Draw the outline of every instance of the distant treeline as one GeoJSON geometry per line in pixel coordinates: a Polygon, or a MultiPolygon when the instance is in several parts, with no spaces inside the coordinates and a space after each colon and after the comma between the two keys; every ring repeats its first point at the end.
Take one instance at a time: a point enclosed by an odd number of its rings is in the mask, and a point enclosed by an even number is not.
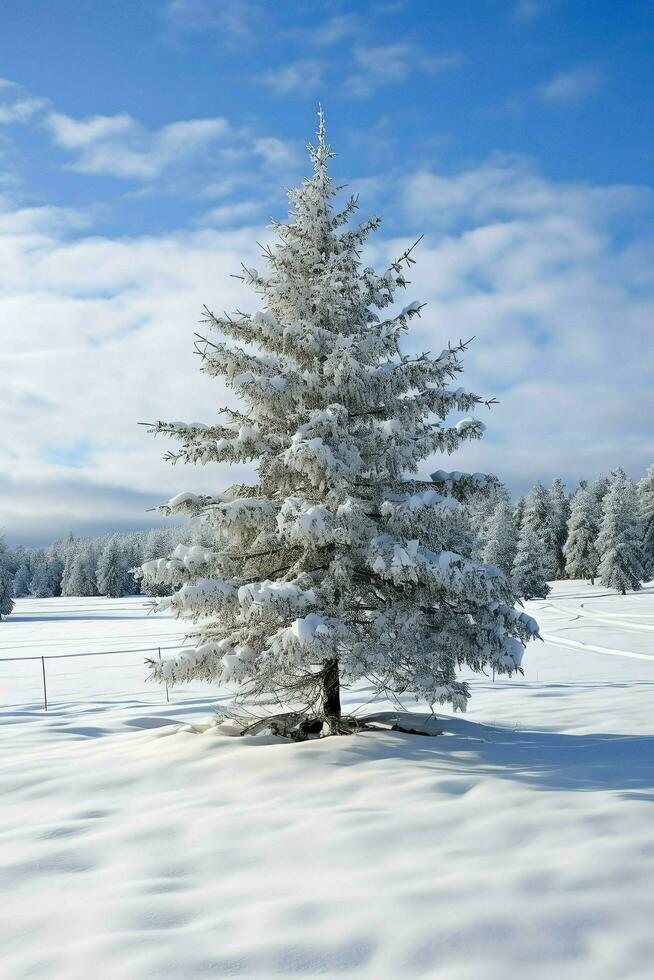
{"type": "Polygon", "coordinates": [[[29,596],[42,598],[58,596],[99,596],[118,597],[131,594],[160,595],[168,594],[173,588],[144,583],[138,570],[144,562],[169,554],[178,543],[191,544],[207,544],[207,529],[201,522],[193,521],[187,525],[136,532],[120,532],[92,538],[68,536],[42,548],[0,548],[0,565],[3,569],[5,579],[11,579],[11,591],[14,598],[29,596]]]}
{"type": "Polygon", "coordinates": [[[513,503],[508,489],[501,484],[470,507],[471,526],[476,536],[477,557],[499,567],[513,578],[518,594],[525,598],[543,597],[549,592],[547,581],[565,579],[586,579],[592,583],[597,578],[602,585],[623,592],[639,589],[642,582],[654,577],[654,466],[653,465],[636,485],[620,468],[591,482],[583,480],[569,496],[562,480],[556,479],[548,490],[539,482],[524,496],[513,503]]]}
{"type": "MultiPolygon", "coordinates": [[[[583,481],[568,495],[562,480],[556,478],[549,489],[538,483],[524,496],[513,502],[509,490],[499,482],[466,508],[469,525],[469,550],[474,557],[496,566],[512,577],[519,595],[525,598],[545,597],[549,581],[563,578],[596,580],[621,592],[640,588],[641,582],[654,577],[654,464],[636,485],[620,468],[592,482],[583,481]]],[[[0,539],[0,617],[11,612],[14,597],[93,596],[118,597],[133,594],[163,596],[174,591],[174,585],[150,582],[140,574],[140,566],[150,560],[169,557],[177,544],[211,546],[214,532],[197,518],[184,525],[138,532],[115,533],[93,538],[68,536],[44,548],[7,548],[0,539]]]]}

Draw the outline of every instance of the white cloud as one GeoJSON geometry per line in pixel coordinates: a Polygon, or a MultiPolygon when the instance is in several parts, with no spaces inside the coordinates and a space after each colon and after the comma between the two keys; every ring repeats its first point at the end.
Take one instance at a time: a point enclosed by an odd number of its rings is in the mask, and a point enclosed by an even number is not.
{"type": "Polygon", "coordinates": [[[167,0],[163,8],[164,17],[171,28],[181,33],[212,30],[223,40],[243,39],[255,30],[260,23],[263,12],[261,6],[248,0],[167,0]]]}
{"type": "Polygon", "coordinates": [[[432,226],[449,227],[464,219],[469,223],[483,223],[493,219],[535,218],[556,215],[567,215],[585,223],[597,222],[639,205],[651,191],[629,185],[612,185],[604,188],[582,183],[557,183],[544,179],[527,160],[515,157],[498,155],[485,164],[450,175],[440,175],[425,171],[414,174],[404,189],[404,200],[409,212],[417,216],[422,214],[425,200],[433,207],[427,219],[432,226]]]}
{"type": "Polygon", "coordinates": [[[28,94],[19,84],[7,79],[0,79],[0,124],[24,123],[28,121],[38,112],[44,109],[48,100],[28,94]]]}
{"type": "Polygon", "coordinates": [[[96,116],[80,121],[60,113],[52,112],[47,119],[47,123],[59,145],[72,149],[84,148],[95,143],[131,135],[139,128],[135,120],[127,113],[121,113],[114,116],[96,116]]]}
{"type": "Polygon", "coordinates": [[[260,157],[269,165],[276,167],[291,167],[297,165],[299,156],[296,146],[286,141],[281,140],[275,137],[260,137],[254,139],[252,143],[253,152],[260,157]]]}
{"type": "Polygon", "coordinates": [[[198,224],[206,226],[236,226],[251,222],[253,218],[261,216],[262,204],[256,201],[240,201],[230,204],[220,205],[208,211],[198,220],[198,224]]]}
{"type": "Polygon", "coordinates": [[[77,119],[52,110],[43,120],[56,146],[71,156],[70,168],[89,175],[109,175],[122,180],[139,182],[144,193],[156,191],[211,197],[231,193],[240,184],[254,183],[265,194],[271,179],[287,178],[297,164],[298,148],[294,143],[256,133],[245,127],[235,128],[223,117],[177,121],[151,131],[128,113],[77,119]]]}
{"type": "Polygon", "coordinates": [[[362,98],[370,96],[380,87],[404,82],[415,72],[421,72],[433,75],[458,65],[461,59],[456,55],[430,55],[419,46],[405,41],[381,46],[357,46],[354,50],[356,69],[346,80],[345,86],[350,95],[362,98]]]}
{"type": "Polygon", "coordinates": [[[514,15],[517,20],[524,21],[531,21],[540,15],[544,11],[545,3],[541,0],[519,0],[514,7],[514,15]]]}
{"type": "Polygon", "coordinates": [[[0,320],[15,327],[4,332],[0,360],[0,418],[0,468],[4,485],[0,493],[0,527],[15,540],[40,528],[46,538],[55,533],[107,524],[146,521],[145,510],[176,490],[193,486],[206,491],[232,476],[212,469],[174,470],[160,459],[167,446],[147,434],[137,423],[158,418],[214,418],[217,405],[230,400],[224,387],[200,374],[192,343],[204,302],[219,309],[248,308],[254,300],[230,274],[238,271],[242,260],[254,265],[261,258],[252,234],[207,229],[131,239],[112,239],[74,234],[74,219],[33,208],[29,214],[5,213],[0,228],[0,320]],[[90,462],[81,469],[63,465],[51,451],[53,444],[60,446],[89,445],[90,462]]]}
{"type": "Polygon", "coordinates": [[[314,59],[302,59],[282,66],[264,71],[257,76],[258,81],[266,87],[272,95],[281,96],[299,93],[311,96],[322,83],[322,64],[314,59]]]}
{"type": "Polygon", "coordinates": [[[227,141],[231,136],[230,126],[223,117],[181,121],[169,124],[155,131],[149,131],[126,112],[112,116],[96,116],[83,120],[76,120],[59,112],[51,112],[45,120],[56,144],[63,148],[78,152],[72,167],[81,172],[92,174],[106,174],[122,178],[153,179],[170,167],[205,152],[214,144],[227,141]]]}
{"type": "Polygon", "coordinates": [[[582,65],[557,74],[539,89],[540,98],[544,103],[556,106],[564,106],[573,105],[598,94],[604,86],[605,78],[597,65],[582,65]]]}
{"type": "MultiPolygon", "coordinates": [[[[144,509],[184,488],[210,492],[245,476],[221,467],[173,469],[159,459],[168,444],[154,441],[137,423],[162,418],[210,421],[230,397],[221,383],[199,374],[192,340],[203,303],[220,309],[256,309],[256,298],[231,276],[243,262],[256,266],[261,262],[256,233],[239,225],[264,225],[262,199],[224,197],[234,189],[229,172],[215,190],[221,202],[195,230],[131,238],[109,238],[94,234],[86,214],[63,208],[20,208],[0,202],[0,322],[6,325],[0,355],[0,524],[15,540],[35,529],[46,538],[55,533],[145,520],[144,509]],[[54,446],[89,446],[89,465],[74,469],[50,450],[54,446]]],[[[428,303],[409,340],[414,349],[439,349],[451,340],[477,335],[465,360],[464,382],[502,402],[487,417],[489,436],[444,465],[488,469],[519,486],[560,474],[572,480],[621,464],[635,475],[654,459],[651,325],[654,318],[653,247],[630,219],[652,207],[651,192],[633,187],[605,187],[549,181],[523,161],[500,157],[452,176],[425,171],[409,175],[391,192],[399,211],[392,219],[406,222],[407,238],[372,242],[369,257],[382,265],[424,230],[406,301],[420,298],[428,303]]],[[[119,139],[132,128],[112,117],[109,128],[89,120],[60,127],[73,152],[86,153],[99,142],[119,139]]],[[[249,134],[243,151],[284,165],[284,149],[249,134]]],[[[181,132],[173,126],[164,128],[173,144],[181,132]]],[[[281,203],[283,194],[276,190],[273,206],[281,203]]]]}
{"type": "Polygon", "coordinates": [[[654,459],[654,439],[649,422],[654,411],[652,324],[654,320],[654,242],[635,233],[638,216],[654,205],[650,189],[551,182],[519,162],[505,159],[451,177],[420,172],[407,181],[403,202],[413,226],[428,233],[416,254],[419,263],[412,269],[412,296],[428,303],[421,321],[421,344],[439,349],[448,338],[477,337],[465,359],[466,381],[483,395],[498,395],[501,404],[488,415],[490,438],[467,448],[456,460],[456,466],[488,467],[519,487],[560,474],[571,481],[622,465],[636,476],[654,459]]]}
{"type": "Polygon", "coordinates": [[[353,13],[333,16],[308,34],[308,39],[314,43],[323,46],[330,46],[360,31],[362,27],[360,15],[353,13]]]}

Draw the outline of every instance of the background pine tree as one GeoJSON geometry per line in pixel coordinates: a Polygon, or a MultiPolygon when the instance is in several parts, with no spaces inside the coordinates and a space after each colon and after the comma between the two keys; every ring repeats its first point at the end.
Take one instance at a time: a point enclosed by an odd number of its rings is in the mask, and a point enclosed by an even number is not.
{"type": "Polygon", "coordinates": [[[99,594],[108,597],[120,597],[128,593],[131,581],[131,577],[128,570],[128,556],[120,541],[113,535],[107,542],[99,556],[96,574],[96,583],[99,594]]]}
{"type": "Polygon", "coordinates": [[[597,548],[597,544],[601,515],[596,496],[586,487],[580,487],[572,498],[571,513],[568,525],[568,534],[564,549],[567,577],[572,578],[588,579],[592,584],[597,574],[600,557],[597,548]]]}
{"type": "Polygon", "coordinates": [[[543,555],[542,566],[547,580],[554,580],[560,575],[560,566],[558,533],[550,495],[543,485],[539,482],[530,490],[525,499],[524,509],[521,526],[521,530],[526,527],[532,531],[541,542],[543,555]]]}
{"type": "Polygon", "coordinates": [[[600,554],[599,577],[602,585],[615,589],[623,594],[628,590],[639,590],[644,577],[641,548],[642,533],[636,489],[632,482],[620,468],[613,474],[603,501],[601,529],[598,538],[598,549],[600,554]]]}
{"type": "Polygon", "coordinates": [[[570,516],[570,502],[565,491],[565,485],[560,478],[556,478],[553,482],[549,492],[551,522],[553,528],[556,545],[556,556],[557,566],[555,578],[560,579],[565,578],[565,569],[564,548],[568,532],[568,523],[570,516]]]}
{"type": "Polygon", "coordinates": [[[513,576],[514,586],[519,595],[526,599],[539,598],[544,598],[549,594],[550,590],[547,579],[546,562],[546,551],[542,540],[527,519],[525,519],[519,536],[516,555],[513,567],[513,576]]]}
{"type": "Polygon", "coordinates": [[[642,559],[644,575],[648,580],[654,576],[654,464],[649,467],[637,486],[642,524],[642,559]]]}
{"type": "Polygon", "coordinates": [[[486,529],[487,540],[482,553],[483,560],[502,569],[507,575],[511,575],[517,551],[517,542],[518,536],[513,517],[513,511],[509,500],[505,499],[497,503],[486,529]]]}
{"type": "Polygon", "coordinates": [[[13,606],[13,577],[9,565],[9,555],[4,540],[0,537],[0,620],[3,616],[7,616],[12,612],[13,606]]]}

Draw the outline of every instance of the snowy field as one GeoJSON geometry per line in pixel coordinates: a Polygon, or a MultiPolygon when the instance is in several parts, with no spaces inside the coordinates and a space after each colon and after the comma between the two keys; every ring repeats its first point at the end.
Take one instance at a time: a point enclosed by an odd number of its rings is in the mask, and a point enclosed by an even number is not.
{"type": "MultiPolygon", "coordinates": [[[[292,745],[270,738],[230,739],[205,727],[220,692],[198,685],[171,693],[144,684],[143,651],[161,647],[164,654],[180,643],[181,631],[174,619],[148,617],[142,599],[24,599],[0,626],[0,873],[4,913],[0,920],[0,975],[4,978],[176,978],[308,976],[437,977],[446,980],[567,980],[649,980],[654,974],[654,588],[624,597],[578,582],[558,583],[548,600],[529,603],[546,641],[530,645],[523,678],[499,681],[478,677],[467,716],[438,715],[443,735],[433,739],[388,732],[292,745]],[[9,659],[59,655],[46,663],[50,709],[46,715],[41,702],[41,661],[9,659]]],[[[365,689],[347,693],[348,707],[366,700],[365,689]]]]}

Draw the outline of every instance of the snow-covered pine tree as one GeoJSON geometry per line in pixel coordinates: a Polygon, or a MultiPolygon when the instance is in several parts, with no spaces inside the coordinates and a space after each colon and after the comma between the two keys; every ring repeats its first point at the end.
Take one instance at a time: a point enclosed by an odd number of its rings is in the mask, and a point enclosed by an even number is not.
{"type": "Polygon", "coordinates": [[[627,590],[639,590],[645,575],[642,565],[641,543],[642,535],[637,495],[635,486],[622,469],[618,469],[612,475],[608,491],[604,497],[602,511],[602,521],[597,543],[600,559],[598,573],[601,584],[625,594],[627,590]]]}
{"type": "Polygon", "coordinates": [[[547,579],[546,562],[546,553],[543,541],[529,521],[525,519],[518,539],[517,550],[513,567],[513,578],[514,586],[518,594],[526,599],[539,598],[544,598],[549,594],[550,590],[547,579]]]}
{"type": "Polygon", "coordinates": [[[13,578],[9,563],[9,555],[4,540],[0,537],[0,620],[3,616],[7,616],[13,611],[13,578]]]}
{"type": "Polygon", "coordinates": [[[648,469],[644,476],[637,485],[643,533],[642,544],[642,559],[644,574],[648,580],[654,576],[654,463],[648,469]]]}
{"type": "Polygon", "coordinates": [[[612,477],[603,473],[590,485],[590,489],[597,504],[599,514],[601,518],[603,503],[604,498],[610,487],[612,477]]]}
{"type": "Polygon", "coordinates": [[[45,550],[39,549],[32,556],[30,563],[30,567],[31,575],[28,587],[29,594],[38,598],[45,598],[54,596],[57,588],[56,573],[51,566],[47,556],[45,550]]]}
{"type": "Polygon", "coordinates": [[[565,491],[565,485],[560,478],[555,478],[549,491],[550,511],[556,546],[557,568],[555,578],[559,579],[565,576],[565,561],[563,551],[567,536],[567,526],[570,515],[570,503],[565,491]]]}
{"type": "Polygon", "coordinates": [[[399,340],[422,306],[415,301],[383,320],[375,311],[389,307],[406,283],[404,268],[413,261],[410,248],[381,275],[360,263],[363,243],[380,222],[375,217],[352,229],[343,227],[357,208],[354,197],[338,214],[332,210],[333,186],[327,168],[330,155],[321,115],[317,147],[309,147],[314,174],[288,196],[292,204],[288,223],[274,226],[281,242],[266,250],[267,272],[245,267],[242,279],[261,297],[258,313],[218,317],[207,311],[208,325],[239,346],[208,339],[198,343],[204,372],[223,377],[245,404],[243,410],[225,409],[220,424],[155,423],[152,430],[177,438],[182,448],[170,458],[193,463],[259,461],[257,484],[236,487],[219,497],[180,494],[161,509],[166,513],[204,514],[216,536],[213,547],[178,546],[170,556],[143,565],[148,579],[182,585],[158,606],[198,623],[188,648],[175,658],[150,664],[154,678],[174,683],[196,679],[238,683],[240,700],[303,706],[332,731],[340,728],[340,684],[366,677],[377,691],[408,692],[432,705],[446,703],[463,710],[470,694],[468,684],[456,678],[459,665],[511,674],[519,667],[525,643],[537,633],[536,621],[514,607],[516,596],[506,575],[457,551],[462,539],[459,505],[494,482],[479,475],[436,473],[432,483],[410,477],[428,455],[455,450],[462,440],[481,437],[483,424],[471,417],[446,426],[448,413],[474,410],[480,397],[447,384],[460,373],[463,344],[444,349],[438,356],[402,354],[399,340]]]}
{"type": "Polygon", "coordinates": [[[484,552],[490,541],[493,531],[492,525],[496,510],[502,502],[510,503],[510,493],[506,487],[497,481],[495,485],[490,484],[485,493],[476,495],[470,502],[467,507],[471,529],[476,537],[477,541],[475,557],[482,558],[485,562],[484,552]]]}
{"type": "Polygon", "coordinates": [[[140,583],[140,576],[137,580],[136,571],[140,565],[142,560],[141,556],[142,552],[142,537],[136,532],[128,533],[130,534],[118,536],[127,571],[124,595],[136,595],[141,592],[140,583]]]}
{"type": "Polygon", "coordinates": [[[538,481],[526,496],[521,529],[527,525],[542,542],[544,555],[543,567],[547,580],[556,579],[560,571],[557,536],[554,522],[550,495],[543,485],[538,481]]]}
{"type": "Polygon", "coordinates": [[[152,528],[146,535],[143,551],[143,558],[141,572],[137,577],[140,581],[140,588],[145,595],[152,597],[160,597],[169,596],[175,591],[174,584],[167,575],[161,581],[161,576],[143,573],[143,569],[155,567],[149,564],[163,554],[169,554],[173,548],[170,530],[162,528],[152,528]]]}
{"type": "Polygon", "coordinates": [[[99,595],[117,598],[127,594],[131,578],[128,571],[128,562],[123,545],[117,536],[112,535],[104,546],[99,555],[96,576],[96,582],[99,595]]]}
{"type": "Polygon", "coordinates": [[[596,498],[591,489],[586,486],[580,486],[571,498],[571,512],[568,524],[568,534],[564,548],[566,576],[571,579],[588,579],[592,585],[597,574],[600,557],[597,548],[597,542],[601,515],[596,498]]]}
{"type": "Polygon", "coordinates": [[[579,482],[577,486],[572,492],[569,498],[570,505],[571,505],[575,495],[582,490],[589,488],[589,480],[582,478],[579,482]]]}
{"type": "Polygon", "coordinates": [[[29,585],[32,575],[30,564],[30,559],[29,554],[25,556],[19,565],[14,577],[13,588],[13,593],[16,598],[27,596],[29,593],[29,585]]]}
{"type": "Polygon", "coordinates": [[[96,581],[97,561],[97,545],[93,540],[84,539],[75,541],[75,553],[68,565],[62,584],[62,594],[68,596],[90,597],[98,594],[96,581]]]}
{"type": "Polygon", "coordinates": [[[525,506],[525,496],[521,496],[516,501],[513,512],[513,522],[516,528],[518,535],[521,529],[524,516],[525,506]]]}
{"type": "Polygon", "coordinates": [[[496,506],[486,528],[486,535],[487,539],[482,554],[483,560],[502,569],[507,575],[511,575],[517,549],[517,532],[513,520],[512,507],[509,500],[503,499],[496,506]]]}

